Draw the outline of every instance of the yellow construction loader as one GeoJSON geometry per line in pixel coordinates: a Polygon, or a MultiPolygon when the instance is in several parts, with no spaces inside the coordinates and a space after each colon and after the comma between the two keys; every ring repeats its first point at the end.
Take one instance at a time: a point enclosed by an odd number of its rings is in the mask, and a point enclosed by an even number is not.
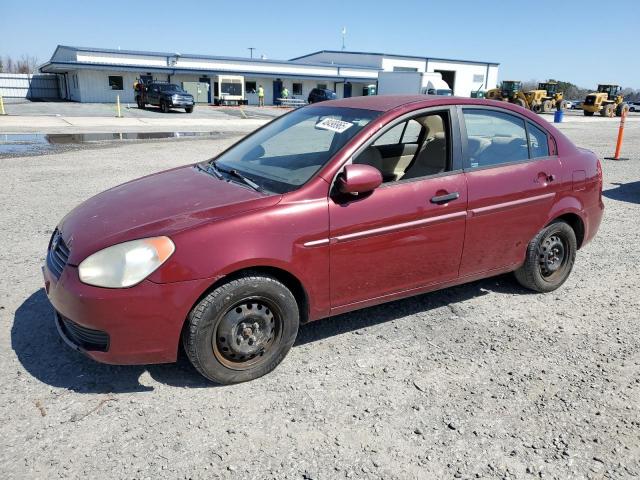
{"type": "Polygon", "coordinates": [[[522,81],[517,81],[507,80],[502,82],[498,88],[488,90],[484,98],[501,101],[507,101],[521,106],[528,109],[529,107],[529,103],[522,89],[522,81]]]}
{"type": "Polygon", "coordinates": [[[540,82],[536,90],[532,90],[525,93],[525,96],[528,104],[528,108],[537,113],[544,113],[552,111],[554,109],[564,110],[566,108],[563,98],[563,92],[558,92],[558,82],[540,82]]]}
{"type": "Polygon", "coordinates": [[[619,85],[607,84],[599,84],[597,92],[589,93],[582,104],[582,108],[585,116],[592,116],[598,111],[602,117],[607,117],[622,116],[623,112],[629,110],[628,104],[624,102],[623,96],[619,94],[621,89],[619,85]]]}

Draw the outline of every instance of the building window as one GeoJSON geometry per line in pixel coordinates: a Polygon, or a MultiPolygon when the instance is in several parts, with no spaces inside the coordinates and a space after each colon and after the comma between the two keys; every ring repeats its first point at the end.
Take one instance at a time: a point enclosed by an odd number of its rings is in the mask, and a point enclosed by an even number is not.
{"type": "Polygon", "coordinates": [[[245,82],[245,92],[250,93],[256,93],[257,89],[257,82],[253,81],[249,81],[245,82]]]}
{"type": "Polygon", "coordinates": [[[317,88],[320,89],[327,89],[327,84],[317,84],[317,88]]]}
{"type": "Polygon", "coordinates": [[[416,72],[419,70],[416,68],[412,67],[408,67],[394,66],[393,69],[394,72],[416,72]]]}
{"type": "Polygon", "coordinates": [[[121,76],[110,76],[108,77],[109,87],[113,90],[123,90],[123,77],[121,76]]]}
{"type": "Polygon", "coordinates": [[[292,89],[293,95],[302,95],[303,84],[301,83],[293,83],[292,85],[292,89]]]}

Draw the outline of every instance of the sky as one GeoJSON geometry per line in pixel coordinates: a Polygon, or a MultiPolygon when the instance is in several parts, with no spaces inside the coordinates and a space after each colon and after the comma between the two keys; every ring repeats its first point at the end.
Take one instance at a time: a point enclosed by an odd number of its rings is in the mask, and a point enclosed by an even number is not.
{"type": "Polygon", "coordinates": [[[79,46],[249,57],[248,47],[255,47],[255,56],[265,55],[268,59],[288,59],[322,49],[341,49],[341,28],[346,27],[345,49],[354,50],[496,62],[500,63],[500,78],[526,81],[553,79],[572,82],[583,88],[595,88],[598,83],[614,83],[640,90],[640,64],[637,60],[639,39],[637,22],[628,20],[640,17],[640,0],[594,1],[536,0],[528,3],[504,1],[407,0],[355,2],[350,0],[313,2],[281,0],[275,2],[246,0],[238,1],[116,0],[102,1],[0,0],[0,56],[35,56],[41,64],[48,60],[58,44],[79,46]]]}

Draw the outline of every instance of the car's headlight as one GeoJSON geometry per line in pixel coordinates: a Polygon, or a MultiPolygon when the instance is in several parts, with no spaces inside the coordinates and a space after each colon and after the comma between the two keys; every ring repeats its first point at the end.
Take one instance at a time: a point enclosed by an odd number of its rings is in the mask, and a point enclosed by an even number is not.
{"type": "Polygon", "coordinates": [[[81,262],[78,268],[80,280],[84,283],[95,286],[111,288],[122,288],[132,286],[142,281],[162,265],[175,251],[175,244],[167,237],[162,236],[130,241],[108,247],[91,255],[81,262]]]}

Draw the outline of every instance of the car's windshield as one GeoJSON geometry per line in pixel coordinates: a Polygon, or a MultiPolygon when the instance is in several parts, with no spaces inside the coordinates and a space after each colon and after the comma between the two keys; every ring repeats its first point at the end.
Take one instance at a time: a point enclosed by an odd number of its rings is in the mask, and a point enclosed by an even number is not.
{"type": "Polygon", "coordinates": [[[161,84],[163,85],[159,85],[160,91],[165,92],[184,92],[184,90],[178,86],[173,84],[161,84]]]}
{"type": "Polygon", "coordinates": [[[223,153],[214,162],[223,168],[236,170],[259,185],[263,189],[278,193],[283,193],[294,190],[306,182],[336,153],[353,137],[374,119],[380,115],[378,111],[344,108],[314,106],[296,110],[272,122],[223,153]]]}

